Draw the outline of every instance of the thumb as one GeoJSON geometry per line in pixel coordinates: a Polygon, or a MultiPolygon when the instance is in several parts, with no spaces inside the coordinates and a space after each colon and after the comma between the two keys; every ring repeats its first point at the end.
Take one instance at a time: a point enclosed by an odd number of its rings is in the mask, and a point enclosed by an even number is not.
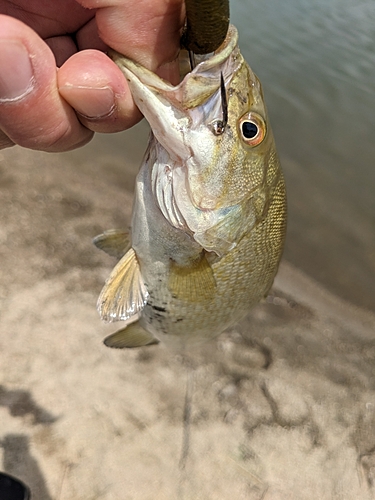
{"type": "Polygon", "coordinates": [[[82,145],[91,139],[93,133],[80,123],[74,111],[59,94],[57,86],[56,67],[54,56],[47,44],[29,27],[20,21],[9,16],[0,15],[0,148],[8,146],[15,143],[28,148],[49,151],[64,151],[82,145]]]}

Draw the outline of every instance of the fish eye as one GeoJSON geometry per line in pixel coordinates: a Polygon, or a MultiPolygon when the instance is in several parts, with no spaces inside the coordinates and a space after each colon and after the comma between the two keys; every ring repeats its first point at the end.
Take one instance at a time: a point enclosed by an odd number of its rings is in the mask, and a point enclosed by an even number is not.
{"type": "Polygon", "coordinates": [[[240,119],[239,123],[240,133],[243,141],[248,145],[253,147],[259,145],[263,140],[266,134],[266,125],[264,119],[258,114],[254,112],[250,112],[245,115],[240,119]]]}

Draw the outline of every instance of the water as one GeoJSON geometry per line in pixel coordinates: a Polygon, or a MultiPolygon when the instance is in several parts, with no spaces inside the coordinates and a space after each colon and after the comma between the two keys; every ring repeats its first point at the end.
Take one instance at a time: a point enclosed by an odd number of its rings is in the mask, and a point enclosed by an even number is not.
{"type": "MultiPolygon", "coordinates": [[[[375,2],[354,0],[261,0],[231,0],[231,21],[238,27],[242,52],[262,81],[273,128],[287,181],[289,210],[289,222],[285,258],[337,294],[363,307],[375,310],[375,142],[374,138],[375,88],[375,2]]],[[[96,152],[106,150],[136,163],[140,162],[147,138],[147,128],[143,126],[120,135],[99,136],[90,147],[96,152]]],[[[88,155],[86,148],[75,154],[88,155]]]]}
{"type": "Polygon", "coordinates": [[[231,3],[232,22],[239,28],[241,49],[251,66],[262,80],[273,127],[287,180],[289,199],[289,228],[285,257],[343,297],[368,308],[375,309],[375,143],[374,139],[375,83],[375,3],[371,1],[345,0],[285,0],[237,1],[231,3]]]}

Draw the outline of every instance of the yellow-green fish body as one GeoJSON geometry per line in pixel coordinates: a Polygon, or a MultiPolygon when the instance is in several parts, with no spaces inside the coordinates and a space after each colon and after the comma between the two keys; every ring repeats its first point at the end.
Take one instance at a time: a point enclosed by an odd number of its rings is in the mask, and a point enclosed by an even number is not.
{"type": "MultiPolygon", "coordinates": [[[[196,67],[186,75],[178,86],[172,86],[141,66],[118,55],[115,60],[127,77],[135,102],[151,125],[152,134],[145,158],[137,178],[132,224],[131,246],[112,272],[99,297],[98,310],[105,321],[128,320],[129,325],[106,339],[106,344],[115,347],[130,347],[154,343],[161,340],[180,346],[214,337],[246,314],[250,307],[267,295],[276,273],[282,252],[286,225],[286,198],[284,182],[259,82],[241,55],[237,45],[237,30],[231,25],[225,42],[213,55],[201,57],[196,67]],[[223,82],[225,86],[228,120],[223,128],[223,82]]],[[[110,232],[98,237],[98,246],[109,247],[116,234],[110,232]]]]}

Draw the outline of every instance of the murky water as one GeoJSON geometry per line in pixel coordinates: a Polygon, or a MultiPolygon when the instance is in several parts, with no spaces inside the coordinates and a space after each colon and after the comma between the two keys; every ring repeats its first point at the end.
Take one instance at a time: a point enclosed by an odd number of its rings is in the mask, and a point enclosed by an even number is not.
{"type": "MultiPolygon", "coordinates": [[[[375,141],[373,137],[375,126],[375,3],[371,0],[261,0],[231,0],[231,20],[239,29],[241,50],[262,81],[277,143],[287,180],[289,199],[289,226],[285,258],[341,296],[357,304],[375,310],[375,141]]],[[[98,136],[93,143],[76,154],[90,154],[90,147],[94,157],[98,150],[121,156],[135,163],[140,161],[147,137],[146,126],[120,135],[98,136]]]]}
{"type": "Polygon", "coordinates": [[[375,3],[370,0],[285,0],[241,1],[232,1],[232,21],[239,27],[241,47],[247,59],[262,80],[277,142],[287,179],[290,211],[289,234],[285,257],[344,297],[370,308],[375,308],[375,143],[374,139],[375,85],[375,3]]]}

